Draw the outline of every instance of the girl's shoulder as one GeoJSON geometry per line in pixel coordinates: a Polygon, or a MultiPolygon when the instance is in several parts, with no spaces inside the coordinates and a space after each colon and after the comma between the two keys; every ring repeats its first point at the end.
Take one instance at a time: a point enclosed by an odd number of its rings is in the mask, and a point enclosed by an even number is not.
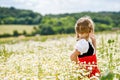
{"type": "Polygon", "coordinates": [[[77,44],[82,45],[88,44],[88,41],[85,39],[81,39],[77,41],[77,44]]]}
{"type": "Polygon", "coordinates": [[[80,52],[82,53],[80,54],[87,52],[89,48],[89,44],[87,40],[85,39],[81,39],[79,40],[78,40],[75,46],[75,50],[76,49],[80,52]]]}

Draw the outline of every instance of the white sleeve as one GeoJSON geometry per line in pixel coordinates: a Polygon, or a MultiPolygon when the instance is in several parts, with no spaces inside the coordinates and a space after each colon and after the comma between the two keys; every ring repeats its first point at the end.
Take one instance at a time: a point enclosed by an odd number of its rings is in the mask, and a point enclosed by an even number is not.
{"type": "Polygon", "coordinates": [[[81,53],[80,55],[83,55],[81,54],[86,53],[88,51],[89,47],[88,41],[84,40],[86,39],[82,39],[80,40],[76,43],[75,48],[76,49],[81,53]]]}

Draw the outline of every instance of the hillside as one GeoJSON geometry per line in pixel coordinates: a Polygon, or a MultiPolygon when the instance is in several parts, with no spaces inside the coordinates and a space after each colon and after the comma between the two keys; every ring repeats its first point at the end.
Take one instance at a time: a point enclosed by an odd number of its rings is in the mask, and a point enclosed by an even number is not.
{"type": "Polygon", "coordinates": [[[0,24],[39,24],[41,20],[42,16],[38,13],[36,13],[30,10],[27,10],[17,9],[13,7],[8,8],[0,7],[0,24]]]}
{"type": "Polygon", "coordinates": [[[37,33],[44,34],[44,35],[53,34],[69,33],[74,33],[74,26],[76,22],[79,18],[88,15],[86,16],[90,16],[95,23],[95,31],[104,31],[108,30],[106,31],[116,30],[120,30],[120,12],[80,12],[82,13],[77,13],[65,14],[51,15],[53,14],[45,15],[42,19],[41,24],[40,22],[39,29],[38,28],[37,33]]]}

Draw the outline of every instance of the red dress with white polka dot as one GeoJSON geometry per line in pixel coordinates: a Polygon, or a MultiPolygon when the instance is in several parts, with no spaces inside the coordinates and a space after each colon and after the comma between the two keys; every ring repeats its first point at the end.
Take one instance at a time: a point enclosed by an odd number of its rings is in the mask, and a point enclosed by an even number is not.
{"type": "Polygon", "coordinates": [[[78,58],[80,62],[81,63],[86,65],[86,69],[90,71],[90,73],[89,77],[96,76],[100,76],[100,70],[98,69],[97,62],[96,53],[95,55],[94,50],[91,44],[90,43],[91,42],[88,42],[89,44],[89,48],[87,52],[82,55],[79,55],[78,58]]]}

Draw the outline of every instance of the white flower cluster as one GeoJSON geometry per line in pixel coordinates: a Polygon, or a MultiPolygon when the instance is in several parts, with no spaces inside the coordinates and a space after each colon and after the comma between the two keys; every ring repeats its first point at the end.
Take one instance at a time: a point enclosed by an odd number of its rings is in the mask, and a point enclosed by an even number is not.
{"type": "MultiPolygon", "coordinates": [[[[86,77],[89,73],[81,66],[76,64],[70,60],[70,56],[74,48],[75,43],[75,38],[71,37],[65,37],[67,38],[53,39],[55,40],[49,39],[44,42],[37,41],[33,41],[21,42],[14,44],[4,44],[0,45],[0,80],[90,80],[86,77]]],[[[98,35],[96,36],[97,40],[97,51],[98,61],[98,65],[101,71],[101,74],[104,75],[108,70],[112,70],[115,74],[120,75],[118,70],[120,70],[119,53],[120,55],[120,44],[119,39],[120,41],[120,35],[112,35],[112,38],[114,41],[108,44],[107,40],[111,39],[111,35],[98,35]],[[112,59],[111,57],[112,55],[112,59]]]]}
{"type": "Polygon", "coordinates": [[[80,67],[75,64],[76,63],[71,62],[69,57],[71,52],[72,52],[74,41],[75,43],[74,38],[70,37],[65,39],[62,38],[58,40],[48,40],[45,42],[30,41],[26,42],[21,42],[14,44],[4,44],[0,46],[0,55],[1,53],[0,60],[0,80],[28,80],[26,79],[35,80],[68,80],[72,79],[74,80],[78,80],[78,76],[81,79],[88,79],[85,74],[87,73],[86,70],[82,69],[77,69],[80,67]],[[69,41],[70,43],[67,42],[69,41]]]}

